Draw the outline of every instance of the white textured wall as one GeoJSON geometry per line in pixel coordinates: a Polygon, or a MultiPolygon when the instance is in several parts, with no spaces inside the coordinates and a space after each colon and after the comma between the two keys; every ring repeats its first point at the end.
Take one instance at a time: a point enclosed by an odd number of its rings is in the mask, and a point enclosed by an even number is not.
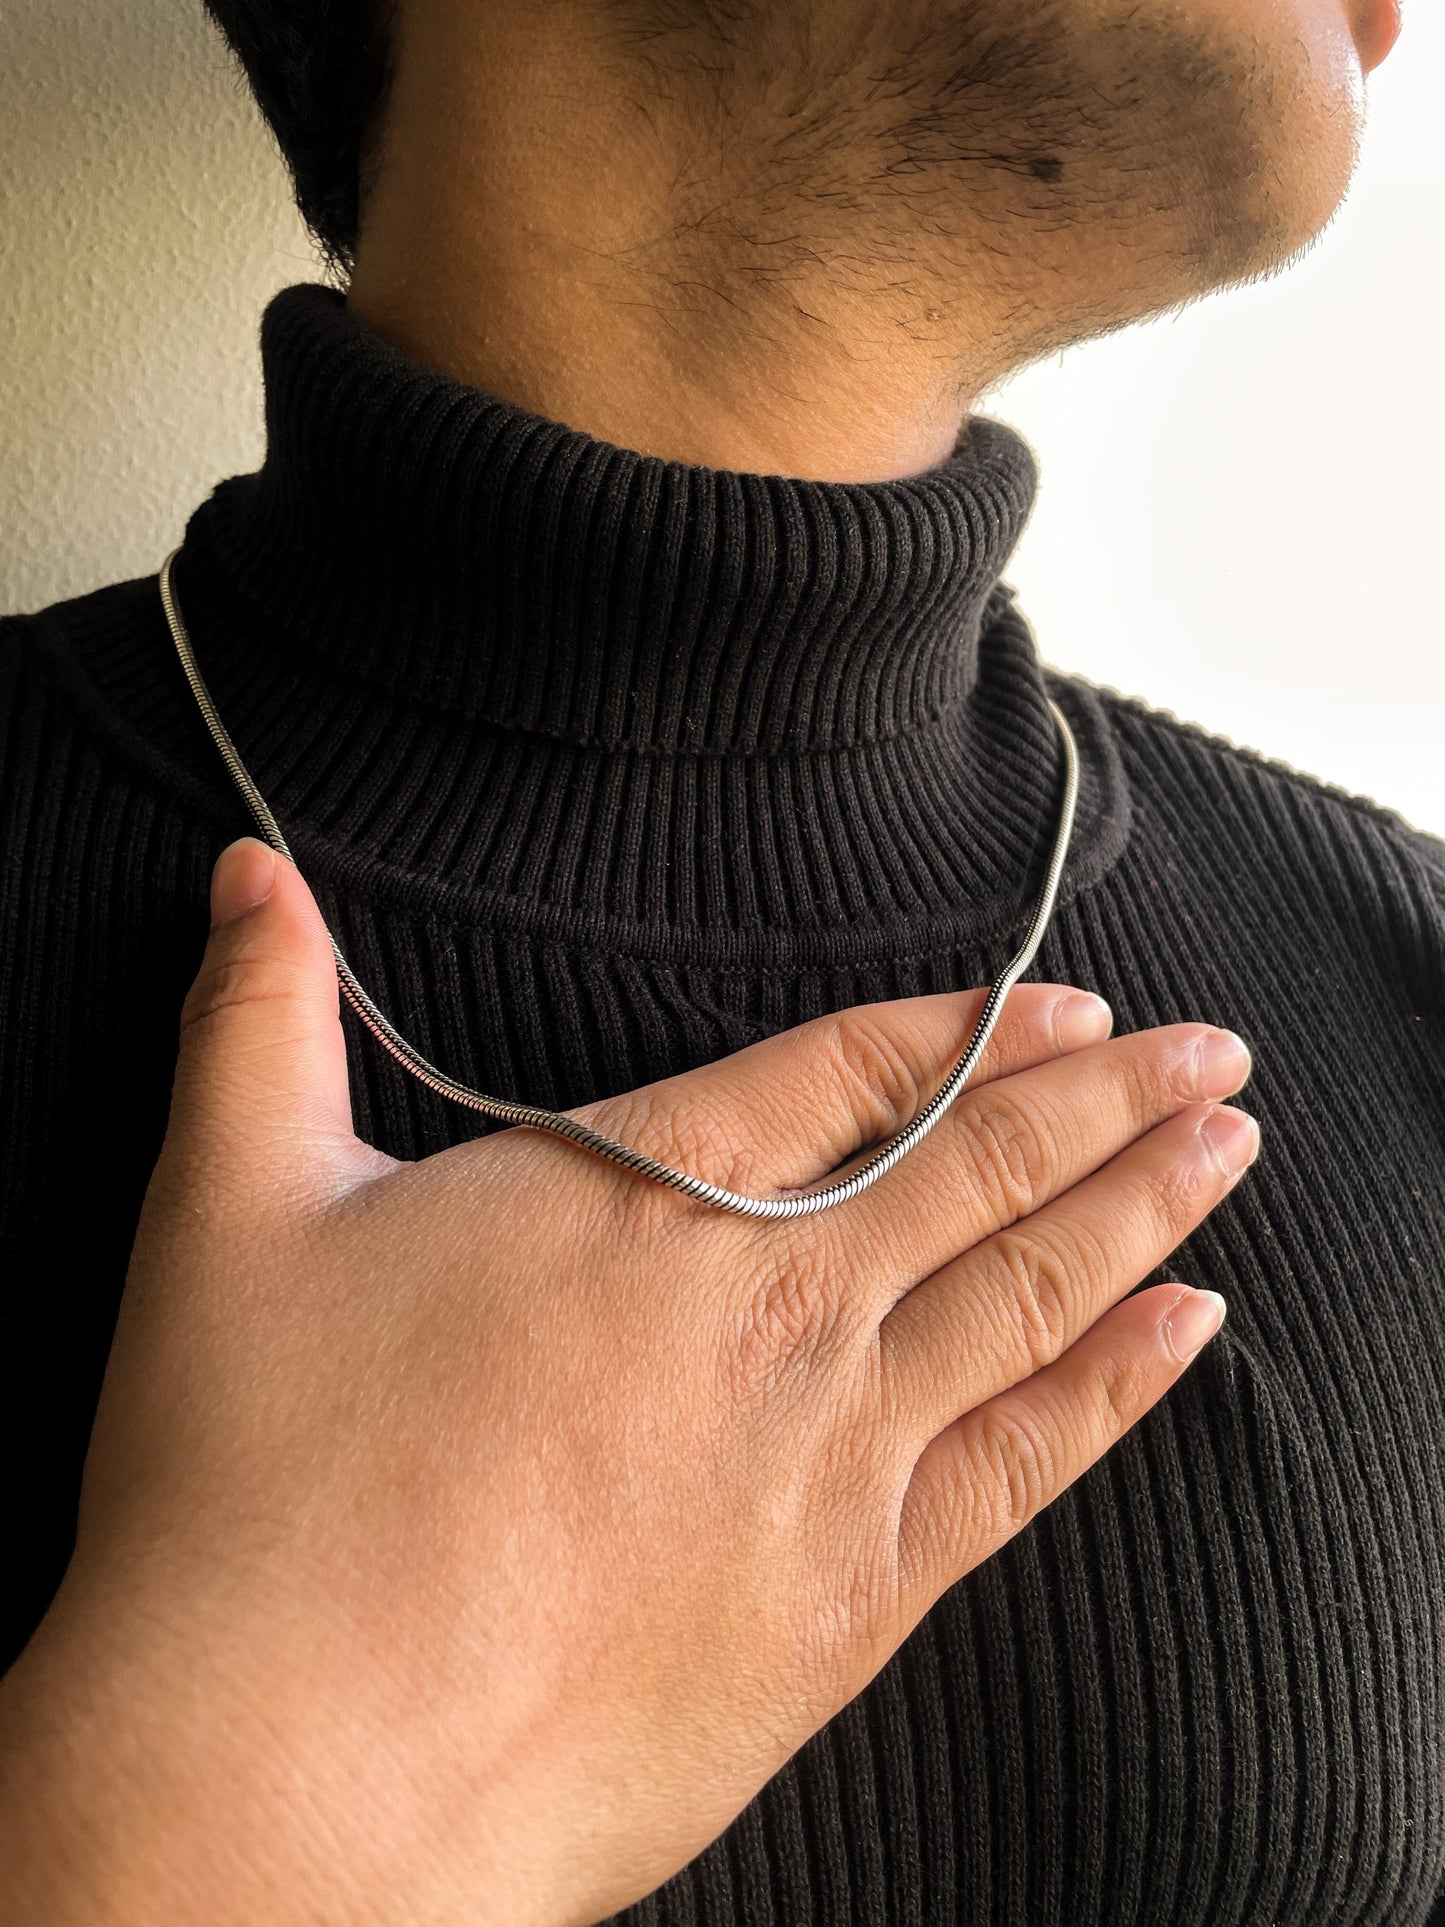
{"type": "MultiPolygon", "coordinates": [[[[1050,661],[1126,690],[1399,808],[1420,826],[1445,834],[1445,597],[1441,587],[1445,389],[1438,335],[1445,299],[1445,172],[1436,130],[1445,18],[1415,5],[1397,50],[1371,81],[1372,122],[1365,162],[1346,207],[1308,257],[1287,276],[1062,357],[999,390],[986,405],[1027,432],[1042,458],[1044,491],[1012,573],[1050,661]]],[[[256,319],[274,288],[320,274],[273,149],[195,0],[5,0],[0,20],[0,609],[25,610],[115,579],[152,572],[181,533],[188,510],[220,477],[254,467],[262,449],[256,319]]]]}
{"type": "Polygon", "coordinates": [[[112,580],[153,572],[181,535],[188,510],[222,477],[256,466],[263,443],[257,333],[259,310],[277,286],[321,275],[317,258],[291,202],[284,166],[198,0],[0,0],[0,609],[22,611],[112,580]]]}

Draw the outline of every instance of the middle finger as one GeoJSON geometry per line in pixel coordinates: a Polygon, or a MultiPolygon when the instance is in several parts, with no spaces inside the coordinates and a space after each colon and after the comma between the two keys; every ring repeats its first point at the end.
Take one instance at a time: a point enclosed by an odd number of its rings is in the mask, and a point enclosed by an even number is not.
{"type": "Polygon", "coordinates": [[[961,1414],[1051,1364],[1112,1305],[1166,1258],[1236,1184],[1259,1147],[1256,1121],[1232,1107],[1203,1104],[1170,1119],[1126,1148],[1104,1168],[1015,1228],[1006,1229],[936,1273],[896,1305],[880,1327],[881,1355],[891,1409],[900,1413],[914,1442],[931,1439],[961,1414]]]}
{"type": "Polygon", "coordinates": [[[847,1249],[866,1276],[882,1274],[885,1307],[956,1255],[1023,1218],[1104,1165],[1127,1145],[1191,1103],[1232,1096],[1249,1078],[1249,1050],[1234,1033],[1191,1022],[1130,1034],[963,1091],[929,1137],[847,1209],[847,1249]]]}

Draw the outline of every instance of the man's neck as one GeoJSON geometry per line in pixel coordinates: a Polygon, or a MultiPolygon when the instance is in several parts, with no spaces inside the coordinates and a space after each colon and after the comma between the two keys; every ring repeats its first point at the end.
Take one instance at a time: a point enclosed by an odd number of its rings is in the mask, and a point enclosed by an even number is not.
{"type": "Polygon", "coordinates": [[[878,481],[924,473],[946,459],[957,440],[966,411],[920,389],[887,362],[854,355],[825,323],[817,329],[829,349],[811,366],[759,333],[732,354],[669,327],[660,333],[637,314],[611,302],[584,265],[543,275],[535,263],[514,277],[492,262],[484,270],[433,244],[419,261],[409,254],[360,260],[346,303],[359,319],[420,363],[535,413],[644,454],[717,468],[840,482],[878,481]]]}
{"type": "Polygon", "coordinates": [[[792,235],[773,243],[725,192],[700,183],[718,143],[702,128],[689,149],[675,124],[629,100],[624,77],[608,93],[604,67],[542,9],[521,22],[504,6],[460,47],[440,10],[418,10],[398,52],[383,168],[367,204],[347,304],[356,317],[422,364],[600,439],[656,456],[720,468],[847,482],[884,480],[927,472],[951,453],[968,410],[955,314],[930,305],[945,298],[926,282],[889,293],[866,252],[852,271],[792,235]],[[679,178],[697,169],[679,205],[679,178]]]}

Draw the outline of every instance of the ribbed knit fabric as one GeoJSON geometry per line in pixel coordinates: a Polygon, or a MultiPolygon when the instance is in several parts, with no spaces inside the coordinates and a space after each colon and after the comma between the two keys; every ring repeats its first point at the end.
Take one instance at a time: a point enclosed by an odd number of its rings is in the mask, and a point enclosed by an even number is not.
{"type": "MultiPolygon", "coordinates": [[[[1076,836],[1054,923],[1031,975],[1094,987],[1113,1002],[1119,1032],[1190,1018],[1232,1025],[1252,1044],[1263,1153],[1253,1171],[1159,1273],[1225,1292],[1231,1316],[1201,1360],[1127,1438],[1003,1551],[949,1592],[867,1691],[807,1744],[712,1848],[624,1918],[631,1927],[1064,1927],[1422,1927],[1445,1881],[1445,847],[1384,810],[1042,665],[1003,574],[1034,499],[1033,458],[1013,430],[977,417],[938,470],[897,483],[835,485],[669,464],[603,443],[420,367],[365,329],[329,289],[301,284],[274,297],[261,327],[269,448],[260,474],[225,480],[190,518],[175,580],[203,674],[361,979],[409,1037],[452,1072],[495,1092],[564,1107],[703,1062],[825,1010],[992,980],[1027,925],[1054,829],[1060,776],[1048,694],[1074,722],[1084,767],[1076,836]]],[[[0,624],[0,1394],[4,1456],[0,1657],[8,1663],[43,1614],[71,1549],[79,1476],[139,1205],[165,1124],[179,1007],[205,943],[210,862],[249,822],[188,697],[151,574],[0,624]]],[[[357,1129],[394,1154],[415,1157],[477,1133],[481,1121],[422,1090],[350,1026],[357,1129]]],[[[1389,638],[1361,636],[1379,674],[1389,638]]]]}

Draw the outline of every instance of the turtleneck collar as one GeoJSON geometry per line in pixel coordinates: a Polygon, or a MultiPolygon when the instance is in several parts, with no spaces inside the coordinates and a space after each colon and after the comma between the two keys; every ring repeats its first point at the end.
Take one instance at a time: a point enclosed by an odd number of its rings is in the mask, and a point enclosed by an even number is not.
{"type": "Polygon", "coordinates": [[[1005,425],[973,417],[948,461],[926,475],[883,483],[842,484],[719,470],[646,456],[529,412],[418,364],[354,318],[337,290],[306,283],[280,291],[265,310],[261,333],[268,444],[261,472],[226,484],[217,545],[254,607],[338,666],[376,687],[509,728],[535,730],[579,744],[685,752],[830,748],[905,733],[970,696],[986,610],[1031,509],[1037,476],[1028,443],[1005,425]]]}
{"type": "MultiPolygon", "coordinates": [[[[336,290],[302,283],[274,296],[261,322],[268,447],[259,472],[225,479],[191,515],[173,579],[198,659],[226,725],[322,898],[385,897],[427,916],[453,916],[650,959],[834,961],[871,953],[918,957],[1008,934],[1030,915],[1054,841],[1062,763],[1049,697],[1064,707],[1080,744],[1083,780],[1061,902],[1102,875],[1125,843],[1128,794],[1106,709],[1088,684],[1044,672],[1029,627],[999,577],[1028,517],[1036,478],[1029,446],[1009,427],[974,417],[948,461],[918,478],[845,485],[712,469],[645,457],[538,416],[416,363],[350,315],[336,290]]],[[[88,665],[148,751],[186,766],[191,793],[237,830],[245,816],[181,678],[152,580],[137,631],[91,639],[88,665]]]]}

